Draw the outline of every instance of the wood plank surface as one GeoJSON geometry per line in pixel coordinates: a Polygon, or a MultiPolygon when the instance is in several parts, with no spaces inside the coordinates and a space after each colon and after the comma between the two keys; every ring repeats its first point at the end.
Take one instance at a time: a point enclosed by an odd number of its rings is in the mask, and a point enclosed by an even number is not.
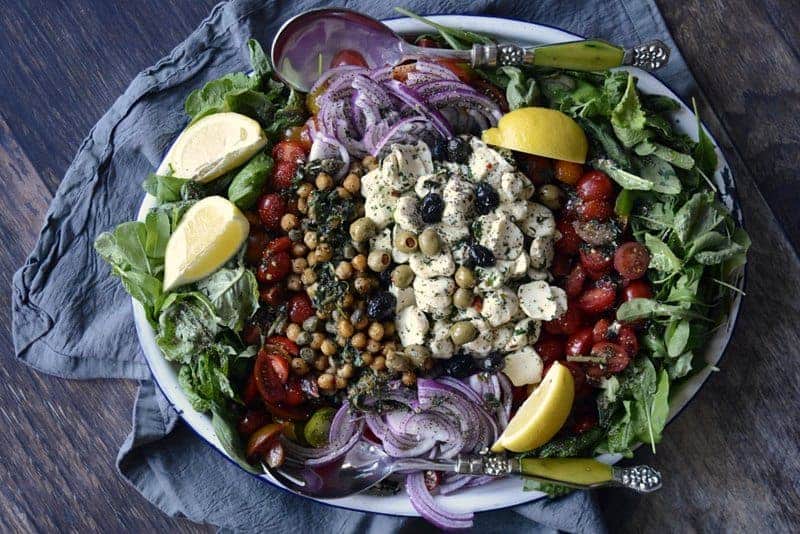
{"type": "MultiPolygon", "coordinates": [[[[798,332],[794,323],[800,315],[800,266],[778,223],[778,219],[798,246],[800,217],[792,205],[800,193],[797,181],[800,104],[798,96],[800,7],[794,0],[690,0],[679,2],[657,1],[703,92],[704,109],[716,111],[721,123],[709,113],[704,116],[728,157],[743,200],[748,228],[755,241],[750,258],[747,294],[735,337],[720,367],[682,415],[669,427],[655,457],[642,448],[636,458],[659,466],[668,478],[664,490],[642,499],[620,491],[604,491],[600,495],[612,532],[760,531],[789,532],[800,530],[800,515],[797,407],[800,403],[800,373],[797,369],[798,332]]],[[[0,0],[0,236],[0,279],[5,287],[32,247],[48,203],[83,136],[139,70],[155,62],[193,30],[216,2],[212,0],[139,0],[135,2],[83,0],[65,2],[0,0]]],[[[48,531],[209,531],[213,528],[167,517],[144,500],[115,473],[116,452],[128,432],[135,383],[122,381],[70,381],[47,376],[14,361],[10,332],[10,297],[7,289],[0,293],[0,349],[6,358],[0,367],[0,532],[48,531]]]]}

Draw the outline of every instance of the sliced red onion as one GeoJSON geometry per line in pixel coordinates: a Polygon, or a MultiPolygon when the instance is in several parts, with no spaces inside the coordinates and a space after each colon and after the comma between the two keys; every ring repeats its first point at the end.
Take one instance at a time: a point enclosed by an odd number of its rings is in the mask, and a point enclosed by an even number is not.
{"type": "Polygon", "coordinates": [[[385,85],[406,104],[412,108],[417,113],[430,120],[434,127],[443,137],[448,138],[452,137],[453,133],[451,127],[444,118],[438,111],[427,106],[420,96],[411,88],[396,80],[390,80],[385,85]]]}
{"type": "Polygon", "coordinates": [[[439,493],[443,495],[448,495],[467,485],[472,477],[467,475],[453,475],[438,486],[439,493]]]}
{"type": "Polygon", "coordinates": [[[478,476],[476,477],[470,477],[470,480],[467,482],[466,487],[475,487],[483,485],[498,479],[496,477],[490,476],[478,476]]]}
{"type": "Polygon", "coordinates": [[[446,530],[466,529],[472,527],[474,516],[472,513],[457,513],[444,509],[441,505],[437,504],[425,485],[423,472],[419,472],[410,474],[406,476],[406,489],[413,507],[424,518],[437,527],[446,530]]]}
{"type": "Polygon", "coordinates": [[[335,79],[343,73],[348,72],[366,70],[362,67],[350,65],[342,65],[344,66],[335,67],[323,72],[319,79],[313,84],[309,91],[310,94],[316,94],[324,84],[335,79]]]}
{"type": "Polygon", "coordinates": [[[507,417],[510,417],[513,398],[512,385],[509,379],[504,373],[500,372],[498,375],[498,380],[501,391],[501,401],[507,417]]]}
{"type": "Polygon", "coordinates": [[[397,143],[404,144],[410,144],[414,143],[421,138],[427,137],[426,134],[431,125],[429,121],[421,117],[412,117],[400,121],[391,127],[388,131],[375,145],[371,152],[373,156],[379,157],[384,150],[397,143]]]}

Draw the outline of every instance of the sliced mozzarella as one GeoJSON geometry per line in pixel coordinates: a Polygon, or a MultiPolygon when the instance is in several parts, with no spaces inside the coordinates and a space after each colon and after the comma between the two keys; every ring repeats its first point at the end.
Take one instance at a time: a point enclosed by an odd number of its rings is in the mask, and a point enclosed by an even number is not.
{"type": "Polygon", "coordinates": [[[424,227],[420,212],[417,197],[410,195],[406,195],[399,198],[394,208],[393,217],[395,222],[401,229],[415,233],[420,233],[424,227]]]}
{"type": "Polygon", "coordinates": [[[554,256],[554,243],[552,237],[537,237],[532,240],[530,250],[530,266],[535,269],[547,269],[550,265],[554,256]]]}
{"type": "Polygon", "coordinates": [[[521,227],[524,233],[531,237],[554,237],[556,232],[555,220],[552,212],[546,206],[533,202],[527,202],[527,216],[521,227]]]}
{"type": "Polygon", "coordinates": [[[424,278],[419,276],[415,278],[413,285],[415,300],[418,308],[423,311],[430,314],[436,318],[443,318],[449,314],[452,303],[452,296],[455,291],[455,283],[452,278],[445,276],[433,278],[424,278]]]}
{"type": "MultiPolygon", "coordinates": [[[[519,305],[529,318],[538,320],[549,321],[557,317],[562,313],[561,308],[562,303],[556,301],[561,299],[561,295],[552,289],[557,289],[562,292],[559,288],[552,288],[546,281],[534,281],[529,283],[521,285],[518,289],[519,305]]],[[[564,303],[566,299],[566,294],[564,293],[564,303]]]]}
{"type": "Polygon", "coordinates": [[[418,252],[410,255],[409,260],[409,265],[417,278],[449,277],[453,275],[456,269],[453,257],[449,250],[445,249],[435,256],[430,257],[418,252]]]}
{"type": "Polygon", "coordinates": [[[500,186],[500,181],[503,174],[509,172],[513,172],[514,168],[501,154],[494,150],[478,139],[474,138],[470,142],[473,150],[469,160],[470,175],[474,182],[483,181],[487,181],[497,190],[500,186]]]}
{"type": "Polygon", "coordinates": [[[494,350],[500,351],[504,351],[505,347],[511,339],[513,331],[513,327],[511,323],[498,327],[494,331],[494,338],[492,344],[494,350]]]}
{"type": "Polygon", "coordinates": [[[402,345],[406,346],[418,344],[424,344],[426,335],[429,329],[429,323],[425,314],[417,306],[410,306],[400,311],[396,317],[396,329],[402,345]]]}
{"type": "Polygon", "coordinates": [[[390,179],[385,176],[377,169],[368,173],[362,177],[361,186],[361,191],[362,195],[365,199],[365,216],[373,220],[373,221],[379,229],[385,228],[392,221],[394,209],[397,202],[397,197],[393,195],[393,189],[390,179]]]}
{"type": "Polygon", "coordinates": [[[432,331],[432,338],[429,342],[429,346],[431,350],[432,357],[439,359],[449,359],[454,353],[455,348],[449,333],[450,323],[443,320],[438,320],[434,325],[432,331]]]}
{"type": "Polygon", "coordinates": [[[488,322],[491,326],[496,327],[508,322],[516,312],[519,307],[519,300],[512,290],[504,287],[495,290],[489,291],[484,295],[480,313],[488,322]]]}
{"type": "Polygon", "coordinates": [[[479,243],[493,252],[496,259],[513,260],[520,256],[523,250],[524,238],[522,233],[516,225],[505,213],[500,212],[496,212],[479,218],[480,232],[479,243]]]}
{"type": "Polygon", "coordinates": [[[525,347],[506,356],[503,371],[515,387],[539,383],[542,377],[543,363],[541,358],[532,347],[525,347]]]}
{"type": "Polygon", "coordinates": [[[398,144],[392,145],[390,154],[386,156],[381,166],[381,173],[390,178],[395,190],[402,193],[414,187],[418,178],[424,175],[430,175],[433,171],[433,165],[431,155],[427,145],[421,141],[413,145],[402,145],[398,144]]]}
{"type": "Polygon", "coordinates": [[[407,307],[415,305],[415,293],[413,287],[400,288],[393,284],[389,288],[389,292],[396,297],[396,306],[395,311],[399,312],[407,307]]]}

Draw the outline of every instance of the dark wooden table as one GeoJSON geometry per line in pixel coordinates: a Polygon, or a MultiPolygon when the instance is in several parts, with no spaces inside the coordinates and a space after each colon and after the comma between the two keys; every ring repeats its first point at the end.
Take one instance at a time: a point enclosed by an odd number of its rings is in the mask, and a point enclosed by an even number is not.
{"type": "MultiPolygon", "coordinates": [[[[736,333],[720,369],[668,431],[656,457],[641,449],[638,458],[657,465],[668,475],[666,488],[645,499],[614,490],[600,494],[613,531],[800,531],[800,417],[800,368],[797,320],[800,316],[800,263],[792,244],[800,247],[800,185],[795,178],[800,167],[800,60],[800,5],[794,0],[692,0],[679,2],[657,1],[701,88],[697,95],[708,112],[703,115],[728,157],[742,197],[748,230],[755,241],[750,258],[747,296],[736,333]]],[[[210,10],[215,0],[70,1],[0,0],[0,237],[0,277],[5,288],[33,245],[49,201],[84,135],[139,70],[155,62],[183,39],[210,10]]],[[[199,531],[212,529],[162,515],[117,476],[114,463],[117,450],[127,434],[136,384],[128,381],[69,381],[41,374],[13,360],[9,290],[0,293],[0,348],[6,357],[0,366],[0,525],[1,531],[199,531]]]]}

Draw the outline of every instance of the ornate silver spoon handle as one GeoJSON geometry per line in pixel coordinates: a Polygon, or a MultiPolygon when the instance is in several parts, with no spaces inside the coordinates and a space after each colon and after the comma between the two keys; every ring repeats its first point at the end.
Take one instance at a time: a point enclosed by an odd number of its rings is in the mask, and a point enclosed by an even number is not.
{"type": "Polygon", "coordinates": [[[596,71],[627,65],[652,70],[658,69],[667,64],[670,54],[670,48],[662,41],[656,40],[627,49],[616,46],[600,40],[586,40],[531,47],[523,47],[513,44],[475,44],[470,52],[470,59],[473,67],[518,66],[525,65],[548,66],[575,70],[596,71]]]}
{"type": "Polygon", "coordinates": [[[516,458],[489,455],[479,456],[459,457],[455,464],[455,472],[463,474],[496,476],[519,475],[539,481],[558,484],[579,489],[587,489],[610,486],[621,486],[642,493],[650,493],[662,487],[662,475],[654,468],[644,465],[625,467],[612,466],[587,458],[525,458],[521,460],[516,458]]]}

